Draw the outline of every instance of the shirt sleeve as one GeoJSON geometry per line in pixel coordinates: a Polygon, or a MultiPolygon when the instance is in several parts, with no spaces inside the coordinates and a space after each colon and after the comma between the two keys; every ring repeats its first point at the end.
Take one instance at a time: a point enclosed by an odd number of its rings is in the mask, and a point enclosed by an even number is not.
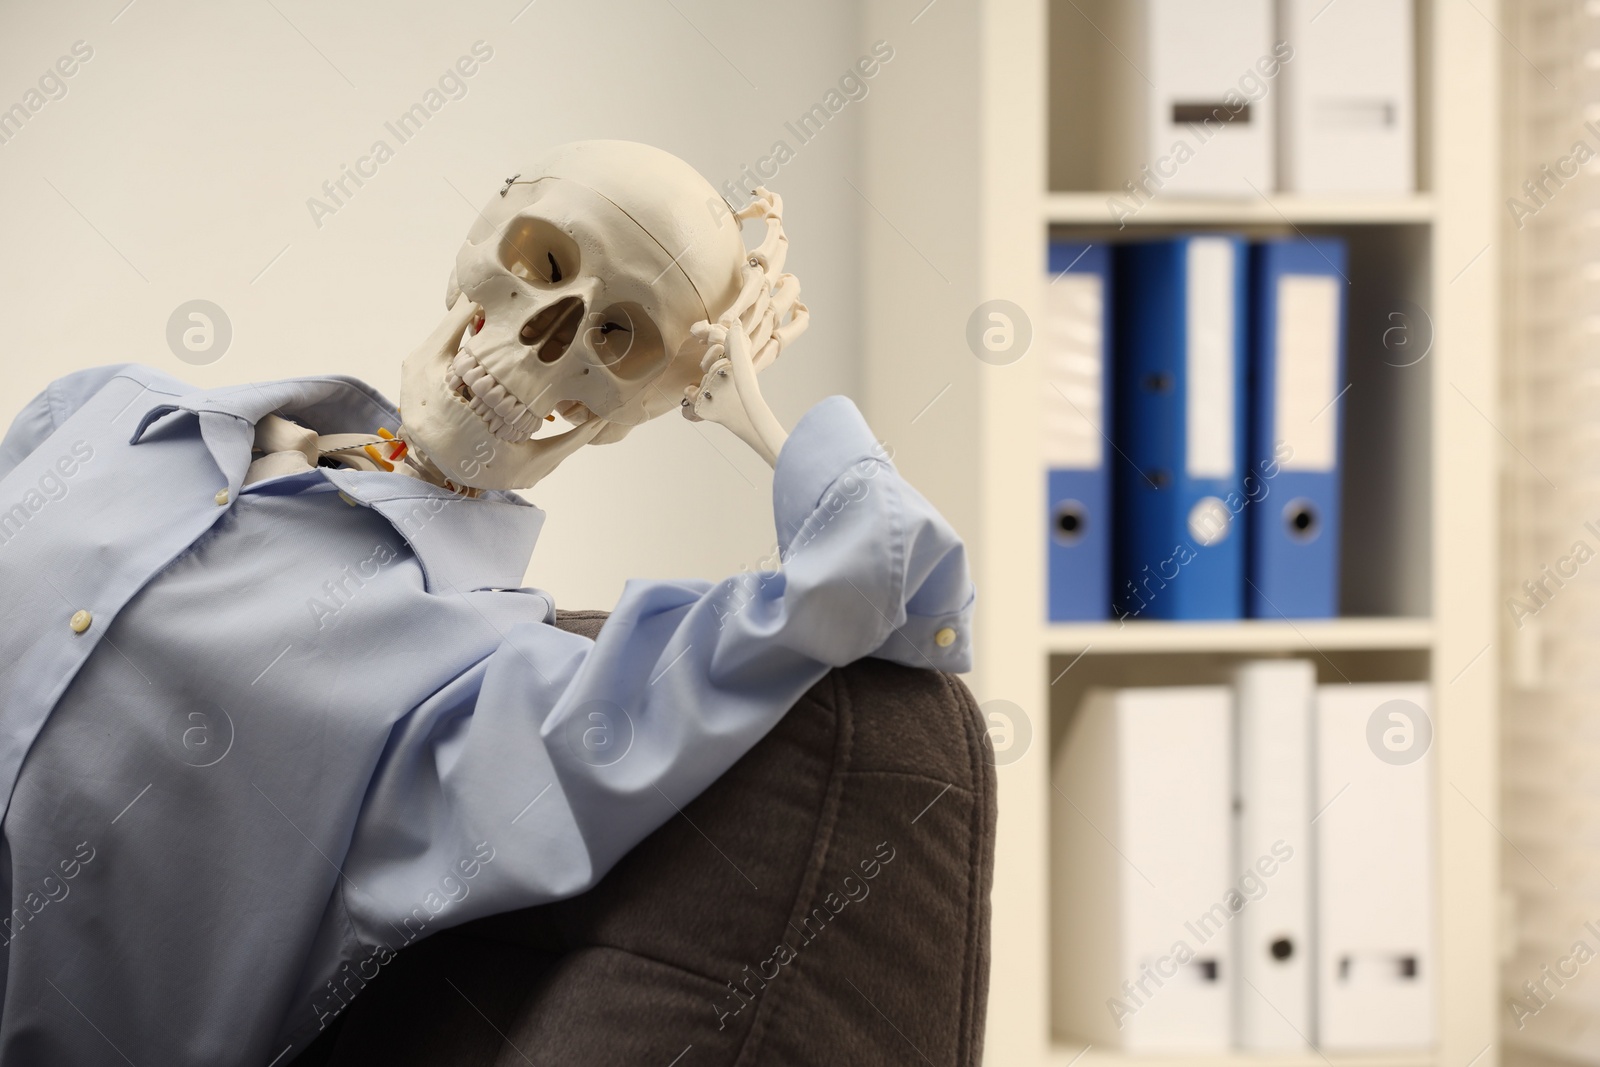
{"type": "Polygon", "coordinates": [[[773,482],[782,566],[721,581],[630,581],[595,642],[542,623],[516,623],[496,651],[410,717],[376,777],[352,844],[345,885],[346,904],[363,939],[392,947],[398,935],[573,895],[593,885],[628,850],[685,806],[750,749],[827,670],[872,654],[922,668],[970,670],[970,628],[974,597],[963,545],[944,519],[899,476],[850,400],[833,396],[804,415],[780,454],[773,482]]]}

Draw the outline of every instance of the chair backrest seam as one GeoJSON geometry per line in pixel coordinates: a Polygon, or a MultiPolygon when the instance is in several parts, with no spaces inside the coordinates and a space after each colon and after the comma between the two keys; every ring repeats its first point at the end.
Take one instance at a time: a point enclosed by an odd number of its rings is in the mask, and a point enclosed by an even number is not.
{"type": "MultiPolygon", "coordinates": [[[[853,708],[843,671],[834,670],[827,675],[831,692],[835,726],[835,750],[818,815],[813,841],[812,856],[802,877],[788,919],[788,927],[802,920],[805,907],[814,897],[830,853],[834,831],[837,826],[853,745],[853,708]]],[[[763,996],[733,1067],[755,1067],[769,1023],[777,1012],[782,998],[775,996],[763,996]]],[[[791,966],[798,968],[800,960],[796,959],[791,966]]]]}

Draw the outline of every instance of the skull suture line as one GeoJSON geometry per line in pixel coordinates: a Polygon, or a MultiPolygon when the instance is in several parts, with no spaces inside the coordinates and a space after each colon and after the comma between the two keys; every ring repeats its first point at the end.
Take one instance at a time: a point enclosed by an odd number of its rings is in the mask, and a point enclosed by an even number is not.
{"type": "Polygon", "coordinates": [[[681,405],[690,418],[709,414],[706,405],[689,403],[710,371],[727,378],[728,331],[737,329],[751,356],[739,392],[754,391],[749,371],[766,367],[809,321],[794,277],[781,273],[787,244],[781,228],[781,199],[761,189],[752,205],[732,216],[707,209],[722,202],[708,182],[684,162],[661,150],[631,142],[591,141],[560,146],[534,170],[511,180],[484,208],[457,256],[445,299],[450,313],[404,364],[401,401],[406,420],[400,436],[413,445],[414,461],[456,484],[477,489],[528,488],[584,444],[617,442],[634,426],[681,405]],[[745,251],[738,222],[764,218],[768,232],[759,249],[745,251]],[[549,424],[553,414],[573,425],[561,433],[549,424]]]}

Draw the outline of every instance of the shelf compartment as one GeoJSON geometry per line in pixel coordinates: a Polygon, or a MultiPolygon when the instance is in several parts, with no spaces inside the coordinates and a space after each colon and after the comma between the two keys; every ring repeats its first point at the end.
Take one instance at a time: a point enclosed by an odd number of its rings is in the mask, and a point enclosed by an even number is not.
{"type": "MultiPolygon", "coordinates": [[[[1409,223],[1380,226],[1314,223],[1290,226],[1281,222],[1239,228],[1250,236],[1280,235],[1295,244],[1306,236],[1331,236],[1344,240],[1350,256],[1345,270],[1347,309],[1344,325],[1345,380],[1326,417],[1342,424],[1342,517],[1339,530],[1340,609],[1346,617],[1390,619],[1429,615],[1432,603],[1433,393],[1440,354],[1435,352],[1434,303],[1431,298],[1433,227],[1409,223]]],[[[1073,230],[1073,238],[1115,245],[1159,234],[1160,227],[1138,230],[1073,230]]],[[[1252,506],[1276,510],[1288,501],[1263,499],[1252,506]]],[[[1041,494],[1037,521],[1044,527],[1045,503],[1041,494]]],[[[1113,457],[1114,471],[1125,477],[1128,471],[1113,457]]],[[[1042,470],[1036,485],[1041,492],[1046,484],[1042,470]]],[[[1041,378],[1040,393],[1051,393],[1041,378]]]]}

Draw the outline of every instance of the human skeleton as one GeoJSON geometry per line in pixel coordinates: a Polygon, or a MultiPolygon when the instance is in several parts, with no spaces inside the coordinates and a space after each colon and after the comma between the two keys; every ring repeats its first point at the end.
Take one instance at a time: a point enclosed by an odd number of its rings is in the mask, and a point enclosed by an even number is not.
{"type": "Polygon", "coordinates": [[[0,1061],[98,1064],[111,1046],[142,1063],[278,1062],[310,1041],[391,958],[421,935],[587,892],[629,851],[746,754],[832,668],[871,656],[911,668],[969,670],[974,593],[959,536],[891,466],[853,402],[839,395],[815,403],[788,439],[755,383],[809,320],[785,261],[781,200],[764,190],[736,216],[682,160],[638,144],[579,142],[495,190],[456,258],[443,320],[404,362],[400,412],[366,383],[333,374],[204,390],[137,363],[85,368],[50,383],[0,437],[0,512],[27,527],[0,546],[8,619],[0,628],[0,692],[6,693],[0,786],[13,891],[0,961],[10,991],[55,987],[48,995],[7,997],[0,1020],[0,1061]],[[591,637],[561,628],[551,596],[521,584],[544,514],[506,491],[531,486],[584,444],[609,442],[670,409],[726,426],[774,465],[773,528],[783,548],[781,581],[633,580],[591,637]],[[766,234],[748,251],[739,224],[761,220],[766,234]],[[174,1026],[170,1006],[194,1007],[174,1026]]]}

